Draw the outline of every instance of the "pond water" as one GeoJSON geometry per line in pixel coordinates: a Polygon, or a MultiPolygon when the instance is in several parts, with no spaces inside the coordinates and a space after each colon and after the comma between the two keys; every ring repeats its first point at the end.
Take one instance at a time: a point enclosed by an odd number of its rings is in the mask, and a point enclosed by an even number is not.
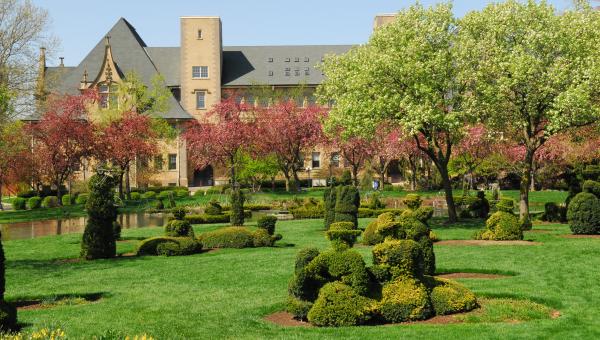
{"type": "MultiPolygon", "coordinates": [[[[72,218],[44,220],[38,221],[23,222],[0,224],[0,228],[2,232],[2,240],[7,240],[28,239],[40,237],[83,232],[88,218],[86,217],[76,217],[72,218]]],[[[120,214],[117,219],[123,229],[128,229],[163,226],[167,221],[169,214],[128,213],[124,214],[120,214]]],[[[252,218],[246,219],[250,222],[255,221],[262,216],[273,213],[273,211],[260,211],[252,213],[252,218]]]]}

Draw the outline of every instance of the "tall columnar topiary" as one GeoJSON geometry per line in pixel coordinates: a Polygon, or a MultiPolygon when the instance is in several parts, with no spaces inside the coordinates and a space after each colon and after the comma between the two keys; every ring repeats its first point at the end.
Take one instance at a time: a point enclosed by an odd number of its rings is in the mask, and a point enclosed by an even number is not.
{"type": "Polygon", "coordinates": [[[230,195],[231,203],[231,215],[230,219],[231,225],[236,226],[242,226],[244,223],[244,210],[243,208],[245,199],[242,191],[238,188],[233,188],[230,195]]]}
{"type": "Polygon", "coordinates": [[[335,220],[335,210],[337,187],[330,187],[324,190],[324,211],[325,209],[324,224],[325,230],[328,230],[330,226],[335,220]]]}
{"type": "Polygon", "coordinates": [[[117,216],[117,209],[114,199],[114,189],[116,185],[116,176],[113,177],[108,174],[96,174],[90,178],[89,185],[89,196],[86,205],[86,209],[89,217],[84,232],[81,245],[81,257],[90,260],[104,258],[113,258],[116,254],[116,243],[114,230],[114,226],[117,216]]]}
{"type": "Polygon", "coordinates": [[[357,188],[353,186],[341,186],[337,188],[336,196],[335,213],[334,222],[352,222],[356,227],[358,224],[358,209],[360,205],[360,197],[359,192],[357,188]]]}
{"type": "MultiPolygon", "coordinates": [[[[5,257],[2,244],[0,240],[0,329],[5,330],[11,330],[16,327],[17,317],[17,312],[15,307],[9,304],[4,301],[5,285],[5,257]]],[[[1,240],[1,233],[0,238],[1,240]]]]}

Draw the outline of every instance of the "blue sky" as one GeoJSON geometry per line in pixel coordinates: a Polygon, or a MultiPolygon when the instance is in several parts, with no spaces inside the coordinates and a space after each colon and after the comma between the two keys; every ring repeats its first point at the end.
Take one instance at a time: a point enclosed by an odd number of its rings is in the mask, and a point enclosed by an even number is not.
{"type": "MultiPolygon", "coordinates": [[[[72,66],[78,64],[120,17],[125,17],[137,30],[148,46],[178,46],[180,37],[179,24],[179,17],[196,15],[211,16],[220,16],[223,24],[223,45],[286,45],[315,44],[356,44],[365,42],[371,33],[374,15],[381,13],[390,13],[415,3],[408,0],[226,0],[211,1],[207,0],[111,0],[93,1],[71,0],[33,0],[37,5],[47,9],[52,19],[51,30],[60,41],[60,50],[53,53],[54,58],[48,61],[50,65],[57,64],[58,56],[65,56],[65,65],[72,66]]],[[[456,15],[461,16],[471,10],[480,9],[491,1],[455,0],[454,4],[456,15]]],[[[559,9],[564,9],[572,2],[568,0],[549,0],[559,9]]],[[[421,0],[423,4],[428,5],[440,2],[433,0],[421,0]]]]}

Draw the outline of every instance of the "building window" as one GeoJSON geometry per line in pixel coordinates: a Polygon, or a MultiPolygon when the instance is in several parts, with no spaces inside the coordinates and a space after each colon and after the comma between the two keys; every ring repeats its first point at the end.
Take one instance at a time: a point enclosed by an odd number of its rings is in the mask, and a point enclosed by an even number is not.
{"type": "Polygon", "coordinates": [[[197,93],[196,91],[196,109],[205,109],[206,107],[206,92],[202,91],[198,91],[197,93]]]}
{"type": "Polygon", "coordinates": [[[339,152],[333,152],[331,155],[330,165],[333,167],[339,167],[340,165],[340,156],[339,152]]]}
{"type": "Polygon", "coordinates": [[[192,78],[197,79],[205,79],[209,77],[209,75],[208,66],[193,66],[192,69],[192,78]]]}
{"type": "Polygon", "coordinates": [[[304,62],[309,62],[309,57],[305,57],[304,60],[304,62]]]}
{"type": "Polygon", "coordinates": [[[117,89],[116,85],[99,84],[98,88],[99,98],[99,106],[104,109],[111,108],[118,108],[118,104],[117,89]]]}
{"type": "Polygon", "coordinates": [[[268,60],[268,62],[273,62],[273,58],[271,57],[269,57],[268,60]]]}
{"type": "Polygon", "coordinates": [[[171,170],[176,170],[177,168],[177,155],[175,154],[169,154],[169,160],[168,169],[171,170]]]}
{"type": "Polygon", "coordinates": [[[297,68],[295,70],[295,76],[300,76],[300,70],[301,69],[297,68]]]}
{"type": "Polygon", "coordinates": [[[291,68],[285,68],[285,76],[290,76],[291,74],[291,68]]]}
{"type": "Polygon", "coordinates": [[[304,72],[306,76],[309,76],[310,74],[310,68],[306,67],[308,68],[305,68],[304,72]]]}
{"type": "Polygon", "coordinates": [[[285,58],[285,62],[290,62],[291,59],[288,57],[289,58],[285,58]]]}
{"type": "Polygon", "coordinates": [[[273,76],[273,72],[271,69],[269,72],[268,70],[268,75],[271,76],[273,76]]]}
{"type": "Polygon", "coordinates": [[[163,171],[163,159],[162,155],[157,155],[156,157],[155,155],[154,162],[155,170],[161,171],[162,169],[163,171]]]}
{"type": "Polygon", "coordinates": [[[200,28],[197,32],[197,39],[203,39],[202,31],[200,28]]]}
{"type": "Polygon", "coordinates": [[[318,152],[313,152],[312,155],[312,167],[313,169],[318,168],[320,168],[320,153],[318,152]]]}
{"type": "Polygon", "coordinates": [[[295,62],[299,62],[300,60],[300,58],[299,57],[295,57],[295,62]]]}

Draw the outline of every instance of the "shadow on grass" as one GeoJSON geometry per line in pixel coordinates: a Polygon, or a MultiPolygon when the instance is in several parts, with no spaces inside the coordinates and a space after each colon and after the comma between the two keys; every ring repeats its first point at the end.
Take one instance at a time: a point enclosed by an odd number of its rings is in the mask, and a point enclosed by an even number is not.
{"type": "Polygon", "coordinates": [[[519,274],[518,272],[502,270],[490,269],[465,268],[464,268],[438,268],[435,274],[438,275],[442,274],[463,273],[470,273],[487,274],[491,274],[511,276],[518,276],[519,274]]]}
{"type": "Polygon", "coordinates": [[[59,305],[63,302],[77,299],[81,299],[85,302],[95,302],[111,295],[105,292],[97,292],[95,293],[86,293],[78,294],[80,293],[64,294],[55,294],[51,295],[30,297],[21,299],[17,298],[11,302],[15,307],[20,308],[30,308],[36,306],[49,305],[47,306],[59,305]]]}
{"type": "Polygon", "coordinates": [[[438,229],[481,229],[485,228],[485,219],[459,219],[459,221],[454,223],[448,223],[448,218],[438,217],[434,217],[428,222],[431,228],[438,229]]]}
{"type": "Polygon", "coordinates": [[[10,260],[6,262],[6,269],[33,270],[42,270],[46,272],[50,272],[63,270],[66,267],[74,265],[85,266],[89,266],[108,263],[115,264],[127,261],[134,261],[143,259],[143,257],[133,256],[123,256],[117,255],[116,257],[109,259],[86,260],[79,258],[50,259],[48,260],[10,260]]]}

